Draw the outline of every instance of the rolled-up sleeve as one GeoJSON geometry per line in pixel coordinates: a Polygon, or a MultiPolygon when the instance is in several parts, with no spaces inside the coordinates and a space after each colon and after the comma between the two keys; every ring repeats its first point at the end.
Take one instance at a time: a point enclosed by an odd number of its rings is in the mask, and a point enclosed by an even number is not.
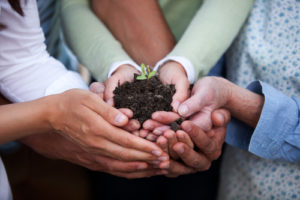
{"type": "Polygon", "coordinates": [[[256,128],[252,129],[245,124],[237,120],[233,120],[228,127],[228,132],[226,140],[229,144],[245,149],[256,155],[267,159],[278,160],[283,160],[291,162],[300,162],[300,124],[299,122],[300,98],[290,97],[280,91],[265,83],[260,81],[255,81],[246,88],[252,91],[264,95],[265,100],[262,112],[256,128]]]}

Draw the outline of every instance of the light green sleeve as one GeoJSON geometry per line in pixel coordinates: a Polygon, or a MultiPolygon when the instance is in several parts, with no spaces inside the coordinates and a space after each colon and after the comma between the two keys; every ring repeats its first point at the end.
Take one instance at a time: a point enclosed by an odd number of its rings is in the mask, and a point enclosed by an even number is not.
{"type": "Polygon", "coordinates": [[[127,61],[133,61],[122,48],[121,44],[117,41],[100,20],[94,14],[90,8],[89,0],[63,0],[61,13],[62,17],[62,21],[65,37],[68,44],[79,60],[79,62],[88,68],[95,79],[99,81],[103,81],[107,79],[108,72],[111,65],[116,62],[127,61]]]}
{"type": "Polygon", "coordinates": [[[181,56],[190,60],[194,67],[195,75],[196,80],[201,77],[207,74],[230,45],[245,21],[253,5],[253,0],[205,0],[181,38],[175,47],[168,56],[181,56]]]}

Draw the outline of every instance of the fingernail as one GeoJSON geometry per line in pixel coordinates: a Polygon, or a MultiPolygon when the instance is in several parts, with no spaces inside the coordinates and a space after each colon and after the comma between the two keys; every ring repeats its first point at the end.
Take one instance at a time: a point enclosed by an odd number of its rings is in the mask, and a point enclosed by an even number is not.
{"type": "Polygon", "coordinates": [[[162,152],[157,150],[153,150],[152,153],[153,155],[157,156],[161,156],[162,152]]]}
{"type": "Polygon", "coordinates": [[[180,154],[183,154],[184,152],[184,148],[182,147],[178,147],[180,148],[177,148],[176,152],[180,154]]]}
{"type": "Polygon", "coordinates": [[[126,116],[122,114],[118,114],[115,118],[115,122],[120,124],[125,122],[127,118],[126,116]]]}
{"type": "Polygon", "coordinates": [[[168,159],[168,157],[164,156],[162,156],[158,158],[158,160],[163,161],[169,160],[168,159]]]}
{"type": "Polygon", "coordinates": [[[176,113],[180,104],[181,103],[177,100],[174,100],[172,104],[172,106],[175,112],[176,110],[176,113]]]}
{"type": "Polygon", "coordinates": [[[189,132],[192,130],[192,126],[189,124],[184,124],[183,127],[184,131],[189,132]]]}
{"type": "Polygon", "coordinates": [[[104,85],[96,82],[94,83],[92,83],[90,87],[92,92],[96,93],[97,94],[103,93],[105,89],[104,85]]]}
{"type": "Polygon", "coordinates": [[[224,120],[225,122],[224,116],[222,114],[218,113],[217,115],[219,119],[220,120],[222,125],[224,125],[224,120]]]}
{"type": "Polygon", "coordinates": [[[158,113],[154,113],[152,117],[154,117],[152,118],[158,121],[162,120],[161,119],[161,117],[158,113]]]}
{"type": "Polygon", "coordinates": [[[147,168],[148,166],[145,164],[140,164],[137,166],[137,170],[143,170],[147,168]]]}
{"type": "Polygon", "coordinates": [[[178,137],[180,140],[184,140],[184,135],[180,133],[179,135],[178,133],[178,137]]]}
{"type": "Polygon", "coordinates": [[[153,133],[157,135],[161,135],[162,133],[162,131],[156,129],[156,130],[153,131],[153,133]]]}
{"type": "Polygon", "coordinates": [[[178,111],[181,116],[185,116],[188,112],[189,110],[187,105],[184,105],[180,106],[178,111]]]}

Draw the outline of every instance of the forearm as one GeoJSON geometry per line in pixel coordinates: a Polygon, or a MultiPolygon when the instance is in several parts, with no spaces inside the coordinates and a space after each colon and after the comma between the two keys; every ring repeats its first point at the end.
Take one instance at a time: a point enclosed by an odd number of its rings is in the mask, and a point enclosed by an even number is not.
{"type": "Polygon", "coordinates": [[[142,1],[142,2],[135,0],[122,1],[100,0],[93,0],[92,5],[93,9],[96,14],[106,25],[117,39],[121,42],[123,47],[126,51],[138,64],[143,63],[153,66],[171,51],[175,44],[175,40],[165,20],[158,3],[156,0],[142,1]]]}
{"type": "Polygon", "coordinates": [[[112,64],[119,61],[130,60],[131,59],[122,48],[120,44],[112,35],[102,23],[94,14],[90,9],[88,0],[62,0],[62,20],[64,32],[66,35],[66,39],[68,43],[78,58],[81,63],[88,68],[91,72],[93,77],[99,81],[103,81],[107,79],[108,72],[112,64]]]}
{"type": "Polygon", "coordinates": [[[251,8],[252,8],[253,0],[244,0],[246,1],[232,0],[225,1],[221,0],[205,0],[199,10],[196,14],[176,46],[168,56],[182,56],[190,60],[194,67],[196,79],[204,76],[219,59],[230,45],[245,21],[251,8]]]}
{"type": "Polygon", "coordinates": [[[51,130],[51,127],[47,120],[47,116],[50,114],[48,106],[49,106],[49,98],[53,97],[46,97],[48,98],[43,98],[33,101],[22,103],[12,104],[0,106],[0,144],[25,137],[34,134],[40,133],[51,130]]]}
{"type": "Polygon", "coordinates": [[[223,83],[219,83],[228,88],[227,102],[226,103],[224,107],[230,111],[231,115],[249,125],[250,126],[255,128],[258,122],[263,108],[264,102],[264,96],[260,95],[248,90],[238,86],[224,79],[221,79],[223,83]]]}

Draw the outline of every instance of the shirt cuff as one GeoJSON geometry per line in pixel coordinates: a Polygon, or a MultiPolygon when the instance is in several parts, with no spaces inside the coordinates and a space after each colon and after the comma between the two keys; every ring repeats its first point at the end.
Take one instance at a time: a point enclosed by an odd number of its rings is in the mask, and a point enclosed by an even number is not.
{"type": "Polygon", "coordinates": [[[130,65],[132,66],[140,72],[142,72],[140,66],[138,66],[135,62],[128,60],[124,60],[126,61],[122,61],[114,62],[109,69],[108,78],[122,65],[130,65]]]}
{"type": "Polygon", "coordinates": [[[191,85],[192,84],[193,84],[195,80],[195,76],[194,67],[192,63],[186,58],[181,56],[167,56],[158,62],[155,66],[153,70],[158,71],[158,70],[162,65],[168,61],[173,61],[177,62],[182,65],[186,72],[188,79],[191,85]]]}
{"type": "Polygon", "coordinates": [[[300,133],[296,134],[295,129],[297,127],[299,118],[298,114],[299,110],[299,106],[294,99],[289,97],[280,91],[265,83],[260,81],[257,81],[252,84],[253,89],[251,91],[262,93],[265,97],[265,102],[261,114],[260,118],[251,138],[249,146],[249,151],[259,156],[267,159],[278,160],[283,160],[291,162],[295,162],[300,156],[299,142],[296,145],[295,142],[299,141],[300,135],[300,133]],[[255,90],[255,85],[260,85],[260,90],[255,90]],[[288,141],[293,138],[297,141],[288,141]]]}
{"type": "Polygon", "coordinates": [[[78,88],[76,89],[81,89],[88,90],[88,86],[86,84],[82,79],[78,73],[70,71],[68,71],[63,75],[52,83],[46,90],[45,92],[45,96],[61,93],[68,90],[78,88]]]}

